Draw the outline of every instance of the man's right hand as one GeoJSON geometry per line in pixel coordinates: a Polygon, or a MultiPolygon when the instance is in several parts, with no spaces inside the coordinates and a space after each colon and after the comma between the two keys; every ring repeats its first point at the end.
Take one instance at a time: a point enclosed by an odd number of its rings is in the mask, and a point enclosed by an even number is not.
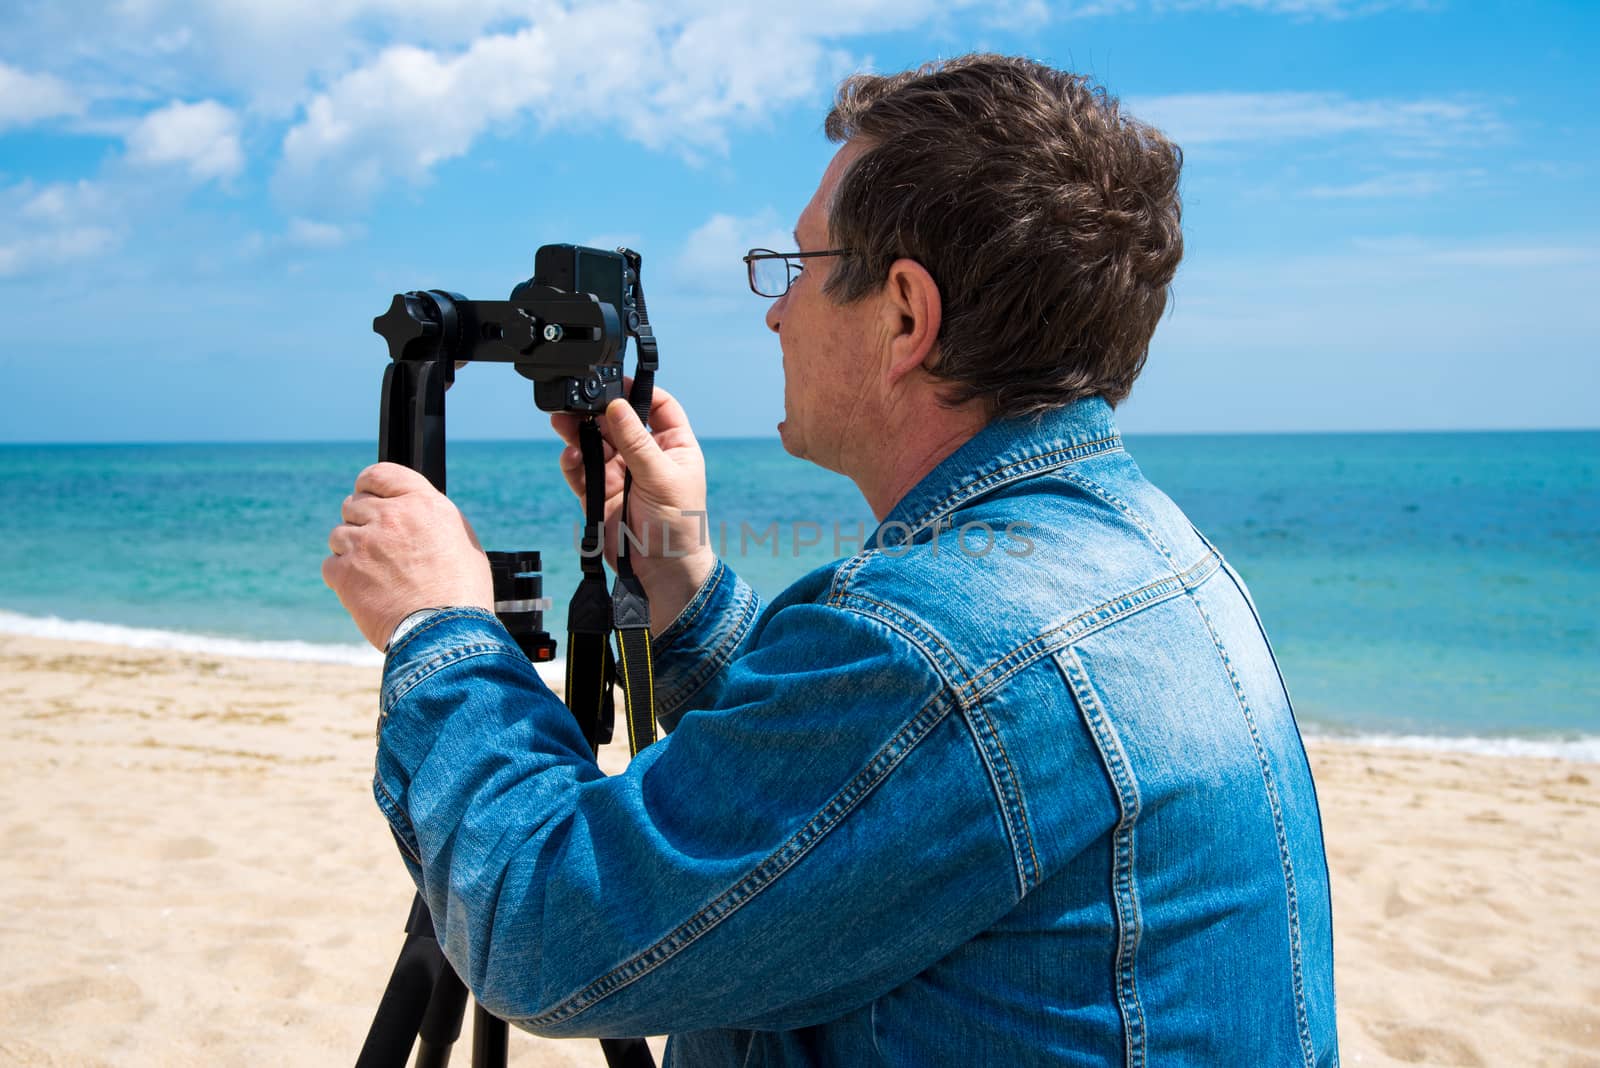
{"type": "MultiPolygon", "coordinates": [[[[615,569],[625,468],[633,477],[629,501],[630,559],[651,603],[652,630],[659,633],[675,620],[715,566],[715,558],[707,534],[705,461],[682,406],[659,386],[653,390],[649,432],[625,400],[615,400],[598,420],[605,445],[605,556],[615,569]]],[[[582,502],[586,485],[578,435],[581,417],[567,412],[552,415],[552,426],[567,444],[559,462],[569,486],[582,502]]]]}

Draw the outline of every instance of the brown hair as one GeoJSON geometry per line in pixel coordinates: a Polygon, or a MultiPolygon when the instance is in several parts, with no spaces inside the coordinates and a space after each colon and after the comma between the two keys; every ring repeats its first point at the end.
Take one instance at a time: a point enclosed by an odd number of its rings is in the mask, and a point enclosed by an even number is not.
{"type": "Polygon", "coordinates": [[[830,209],[831,242],[857,251],[837,262],[824,292],[844,304],[881,288],[892,261],[907,256],[927,269],[939,287],[944,311],[937,353],[927,370],[950,384],[945,399],[951,405],[982,397],[995,417],[1034,413],[1097,394],[1114,405],[1126,397],[1142,366],[1182,253],[1178,183],[1182,152],[1159,131],[1120,112],[1117,100],[1081,77],[1025,59],[979,53],[888,76],[855,75],[842,83],[824,129],[834,142],[860,138],[868,147],[842,178],[830,209]]]}

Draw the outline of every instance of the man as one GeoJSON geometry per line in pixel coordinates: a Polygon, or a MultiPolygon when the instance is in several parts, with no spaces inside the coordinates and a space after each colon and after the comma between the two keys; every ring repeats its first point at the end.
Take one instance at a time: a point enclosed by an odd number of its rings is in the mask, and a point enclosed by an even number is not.
{"type": "MultiPolygon", "coordinates": [[[[387,464],[362,472],[324,572],[373,644],[388,647],[375,789],[452,962],[490,1011],[552,1036],[672,1033],[669,1064],[1329,1065],[1337,1063],[1327,875],[1311,775],[1276,665],[1240,579],[1123,452],[1110,412],[1138,374],[1180,256],[1177,148],[1080,79],[1025,60],[976,55],[892,77],[848,79],[826,126],[841,148],[797,222],[795,255],[752,259],[752,286],[776,298],[766,317],[784,352],[786,449],[854,479],[883,526],[856,555],[808,575],[766,607],[699,539],[703,462],[681,407],[661,394],[648,432],[621,402],[605,413],[614,508],[623,465],[635,475],[631,518],[696,551],[637,561],[656,619],[656,703],[669,734],[613,779],[600,775],[570,717],[493,619],[488,571],[462,518],[415,473],[387,464]]],[[[575,489],[582,471],[570,447],[562,462],[575,489]]]]}

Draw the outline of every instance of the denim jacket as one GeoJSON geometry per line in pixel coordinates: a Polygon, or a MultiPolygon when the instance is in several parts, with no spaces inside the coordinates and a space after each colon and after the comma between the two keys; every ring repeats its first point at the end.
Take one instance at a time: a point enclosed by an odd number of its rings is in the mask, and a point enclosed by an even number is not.
{"type": "Polygon", "coordinates": [[[487,1009],[535,1033],[558,1036],[670,1034],[668,1065],[1337,1065],[1329,885],[1312,776],[1278,669],[1242,581],[1124,452],[1106,404],[1090,399],[1035,419],[996,421],[950,456],[900,501],[862,553],[811,573],[766,606],[722,563],[655,645],[657,706],[668,734],[616,777],[602,776],[569,714],[490,615],[469,609],[439,611],[398,641],[385,665],[375,790],[452,963],[487,1009]]]}

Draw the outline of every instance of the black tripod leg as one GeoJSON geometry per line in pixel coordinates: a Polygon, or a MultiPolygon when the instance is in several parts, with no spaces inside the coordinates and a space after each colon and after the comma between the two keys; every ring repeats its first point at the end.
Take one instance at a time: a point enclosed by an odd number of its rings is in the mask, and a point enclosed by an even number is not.
{"type": "Polygon", "coordinates": [[[455,1042],[459,1037],[468,996],[467,989],[447,962],[439,975],[418,1032],[418,1048],[416,1068],[446,1068],[455,1042]]]}
{"type": "Polygon", "coordinates": [[[492,1015],[480,1005],[476,1005],[473,1026],[473,1068],[504,1068],[508,1058],[508,1028],[506,1022],[492,1015]]]}
{"type": "Polygon", "coordinates": [[[441,974],[452,974],[439,948],[427,912],[419,897],[414,900],[406,938],[356,1064],[356,1068],[404,1068],[441,974]]]}
{"type": "Polygon", "coordinates": [[[653,1057],[645,1040],[641,1038],[608,1039],[603,1038],[599,1040],[609,1068],[655,1068],[653,1057]]]}

